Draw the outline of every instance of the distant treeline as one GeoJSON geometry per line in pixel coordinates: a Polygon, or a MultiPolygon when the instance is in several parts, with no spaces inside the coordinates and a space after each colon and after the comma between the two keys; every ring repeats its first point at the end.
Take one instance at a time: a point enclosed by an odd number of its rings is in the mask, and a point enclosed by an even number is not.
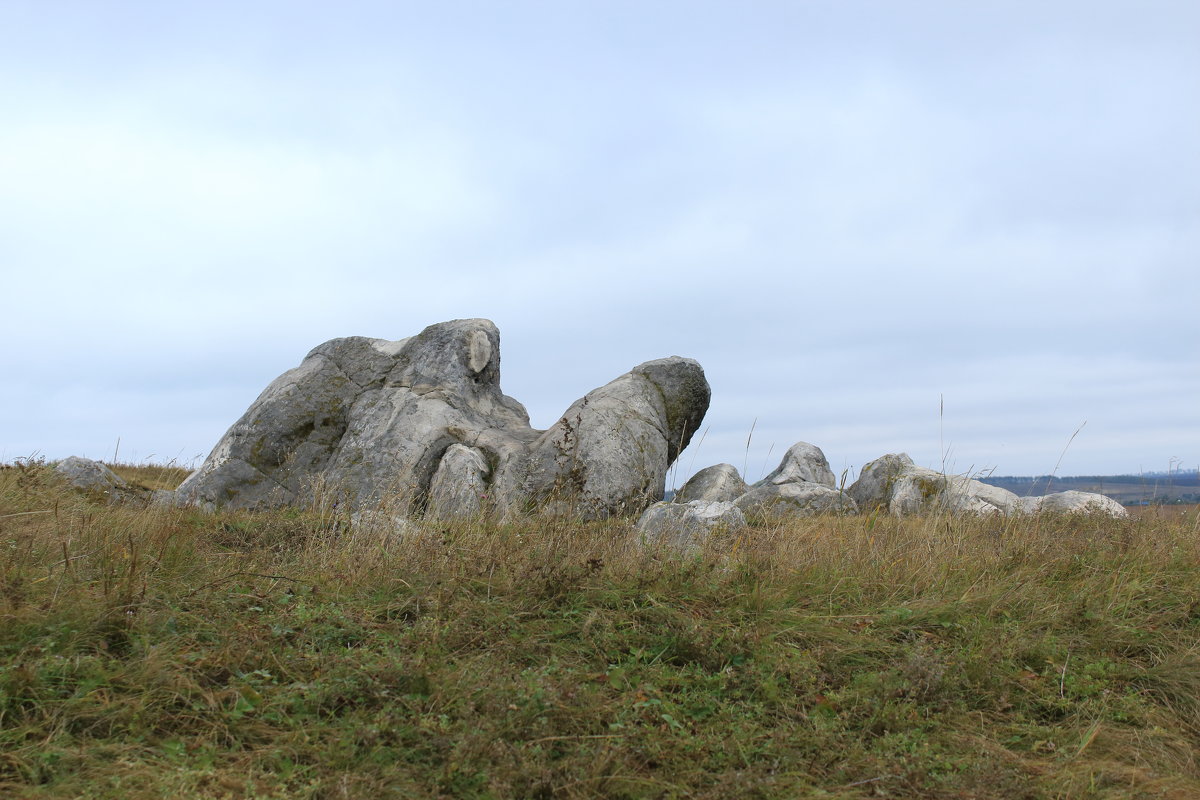
{"type": "Polygon", "coordinates": [[[1099,484],[1104,483],[1137,484],[1151,485],[1158,484],[1169,484],[1175,486],[1200,486],[1200,471],[1179,471],[1175,472],[1150,472],[1139,474],[1110,475],[1058,476],[1043,475],[1039,476],[989,476],[979,479],[988,484],[1087,483],[1099,484]]]}
{"type": "Polygon", "coordinates": [[[1022,496],[1036,496],[1070,490],[1101,493],[1126,505],[1200,503],[1200,473],[1191,470],[1118,475],[1067,476],[992,476],[980,478],[982,482],[1008,490],[1022,496]]]}

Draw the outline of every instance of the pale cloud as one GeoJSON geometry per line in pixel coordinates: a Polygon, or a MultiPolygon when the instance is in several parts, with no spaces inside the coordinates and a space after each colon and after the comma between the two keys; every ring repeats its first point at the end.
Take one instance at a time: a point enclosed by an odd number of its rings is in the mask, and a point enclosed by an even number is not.
{"type": "Polygon", "coordinates": [[[804,3],[496,4],[183,4],[104,4],[10,3],[0,10],[0,29],[23,31],[0,52],[0,260],[5,267],[3,368],[12,378],[1,408],[0,455],[105,455],[119,436],[125,453],[192,456],[207,449],[266,384],[324,339],[357,334],[398,339],[445,318],[490,316],[503,332],[505,390],[528,405],[536,424],[547,425],[576,397],[647,359],[675,353],[700,359],[715,390],[705,438],[682,457],[681,472],[723,460],[754,473],[800,439],[822,445],[839,473],[889,451],[907,450],[921,463],[1015,473],[1049,471],[1079,423],[1088,421],[1062,462],[1072,472],[1104,472],[1200,461],[1196,297],[1200,295],[1200,123],[1196,9],[1187,3],[1107,4],[804,3]]]}

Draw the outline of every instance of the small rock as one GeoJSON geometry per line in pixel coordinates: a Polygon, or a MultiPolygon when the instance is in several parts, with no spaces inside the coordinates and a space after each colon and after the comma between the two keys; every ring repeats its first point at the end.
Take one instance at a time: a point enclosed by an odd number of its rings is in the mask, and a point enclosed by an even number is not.
{"type": "Polygon", "coordinates": [[[54,468],[73,486],[84,491],[105,496],[109,502],[118,502],[135,498],[138,494],[135,489],[104,464],[86,458],[71,456],[57,463],[54,468]]]}
{"type": "Polygon", "coordinates": [[[528,501],[551,510],[590,519],[640,514],[650,503],[663,499],[666,471],[689,442],[708,408],[711,393],[700,364],[693,360],[676,356],[647,362],[577,400],[557,422],[530,444],[526,469],[504,472],[492,483],[507,508],[521,507],[528,501]],[[513,486],[508,479],[521,478],[519,485],[513,486]]]}
{"type": "Polygon", "coordinates": [[[692,551],[698,549],[715,530],[735,530],[746,525],[745,515],[732,503],[695,500],[686,503],[664,502],[655,503],[645,510],[637,523],[636,528],[648,543],[661,544],[681,551],[692,551]]]}

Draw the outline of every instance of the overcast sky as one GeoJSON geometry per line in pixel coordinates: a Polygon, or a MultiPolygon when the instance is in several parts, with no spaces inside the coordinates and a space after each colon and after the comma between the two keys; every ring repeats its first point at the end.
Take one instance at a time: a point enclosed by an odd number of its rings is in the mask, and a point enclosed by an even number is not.
{"type": "Polygon", "coordinates": [[[448,318],[490,317],[502,330],[502,386],[545,428],[576,398],[646,360],[674,354],[699,359],[714,391],[705,429],[681,457],[676,484],[706,465],[727,461],[757,480],[798,440],[820,445],[837,473],[900,450],[927,466],[1015,475],[1118,473],[1200,465],[1200,5],[1193,1],[687,2],[159,2],[0,0],[0,266],[3,270],[0,458],[87,456],[119,459],[191,462],[205,454],[269,382],[326,339],[356,334],[397,340],[448,318]]]}

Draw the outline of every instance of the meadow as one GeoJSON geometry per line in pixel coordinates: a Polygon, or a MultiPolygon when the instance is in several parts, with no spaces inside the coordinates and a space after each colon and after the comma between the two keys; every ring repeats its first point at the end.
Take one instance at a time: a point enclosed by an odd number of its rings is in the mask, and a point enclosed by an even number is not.
{"type": "MultiPolygon", "coordinates": [[[[1200,797],[1200,522],[1193,510],[1121,520],[1045,516],[1009,519],[868,516],[801,519],[714,537],[701,552],[685,556],[642,545],[628,520],[583,524],[566,519],[472,520],[415,526],[406,532],[350,526],[336,507],[256,513],[111,505],[65,487],[46,464],[28,462],[0,468],[0,796],[18,798],[1119,798],[1200,797]]],[[[117,465],[119,474],[148,488],[170,488],[186,474],[170,467],[117,465]]]]}

